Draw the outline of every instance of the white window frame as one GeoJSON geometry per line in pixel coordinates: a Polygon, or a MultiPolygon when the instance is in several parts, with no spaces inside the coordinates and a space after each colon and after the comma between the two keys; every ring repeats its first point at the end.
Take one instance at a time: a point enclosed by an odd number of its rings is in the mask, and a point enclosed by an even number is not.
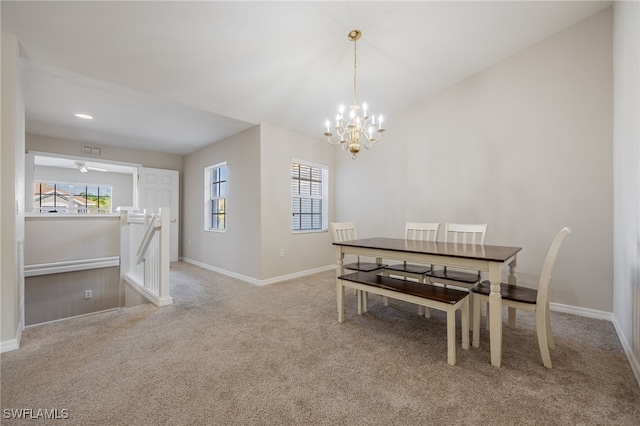
{"type": "Polygon", "coordinates": [[[229,169],[226,162],[215,164],[204,168],[204,230],[211,232],[226,232],[228,223],[227,221],[228,217],[228,204],[229,188],[228,184],[229,180],[229,169]],[[224,167],[226,168],[226,195],[223,197],[216,197],[212,196],[212,171],[224,167]],[[225,227],[223,228],[216,228],[212,227],[212,218],[213,214],[212,209],[212,201],[218,199],[225,199],[224,223],[225,227]]]}
{"type": "MultiPolygon", "coordinates": [[[[301,197],[297,194],[294,194],[291,182],[289,182],[290,186],[290,192],[291,196],[290,203],[290,229],[293,234],[328,232],[328,218],[329,204],[328,200],[329,176],[329,167],[326,165],[307,161],[295,158],[292,158],[290,165],[290,169],[296,164],[307,166],[320,169],[322,173],[322,196],[307,196],[301,197]],[[294,200],[294,198],[303,198],[320,199],[322,200],[321,225],[321,229],[293,229],[293,225],[292,221],[294,213],[292,208],[294,200]]],[[[290,179],[293,179],[290,173],[290,179]]]]}

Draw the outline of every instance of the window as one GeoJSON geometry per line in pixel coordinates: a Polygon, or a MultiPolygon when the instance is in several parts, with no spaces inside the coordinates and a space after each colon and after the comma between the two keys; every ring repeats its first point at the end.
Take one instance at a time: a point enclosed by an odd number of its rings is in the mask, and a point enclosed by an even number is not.
{"type": "Polygon", "coordinates": [[[226,163],[222,163],[210,167],[206,167],[204,172],[205,186],[205,218],[204,225],[206,230],[224,231],[226,229],[227,195],[227,168],[226,163]]]}
{"type": "Polygon", "coordinates": [[[34,187],[34,212],[79,213],[112,213],[112,187],[74,183],[70,184],[50,182],[35,182],[34,187]]]}
{"type": "Polygon", "coordinates": [[[294,160],[291,164],[291,200],[292,204],[291,213],[291,227],[292,231],[323,231],[327,230],[328,206],[327,198],[328,188],[328,168],[325,166],[294,160]]]}

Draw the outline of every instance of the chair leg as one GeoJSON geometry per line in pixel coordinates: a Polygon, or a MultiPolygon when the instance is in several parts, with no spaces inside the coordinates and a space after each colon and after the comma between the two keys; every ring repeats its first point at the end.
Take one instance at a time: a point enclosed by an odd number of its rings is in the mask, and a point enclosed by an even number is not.
{"type": "MultiPolygon", "coordinates": [[[[382,296],[383,301],[384,305],[385,306],[389,306],[389,301],[387,296],[382,296]]],[[[384,276],[388,276],[390,275],[388,271],[384,269],[383,268],[382,275],[384,276]]]]}
{"type": "Polygon", "coordinates": [[[473,306],[474,304],[473,313],[473,322],[472,320],[473,328],[473,346],[477,348],[480,346],[480,331],[481,309],[481,301],[479,296],[475,296],[473,299],[473,306]]]}
{"type": "Polygon", "coordinates": [[[487,320],[485,326],[486,331],[490,331],[490,322],[488,318],[489,318],[489,303],[485,303],[485,309],[487,320]]]}
{"type": "Polygon", "coordinates": [[[550,349],[555,349],[554,337],[553,332],[551,326],[549,305],[547,305],[546,308],[546,313],[547,333],[547,337],[548,345],[550,349]]]}
{"type": "Polygon", "coordinates": [[[474,300],[475,298],[471,290],[469,290],[469,300],[468,304],[469,314],[468,318],[469,322],[469,327],[471,330],[473,326],[474,310],[475,312],[474,305],[474,300]]]}
{"type": "Polygon", "coordinates": [[[468,296],[463,302],[461,315],[462,331],[462,346],[464,350],[469,349],[470,345],[469,338],[469,330],[470,332],[469,326],[471,318],[469,314],[470,304],[470,300],[468,296]]]}
{"type": "Polygon", "coordinates": [[[549,350],[549,343],[547,337],[547,332],[548,328],[547,325],[545,308],[543,307],[536,311],[536,328],[539,346],[544,367],[551,369],[552,365],[549,350]]]}
{"type": "MultiPolygon", "coordinates": [[[[431,318],[431,308],[427,307],[423,307],[423,313],[422,313],[425,317],[426,318],[431,318]]],[[[421,280],[422,284],[426,284],[430,285],[431,284],[429,280],[426,276],[423,275],[421,280]]],[[[420,311],[419,314],[420,316],[420,311]]]]}

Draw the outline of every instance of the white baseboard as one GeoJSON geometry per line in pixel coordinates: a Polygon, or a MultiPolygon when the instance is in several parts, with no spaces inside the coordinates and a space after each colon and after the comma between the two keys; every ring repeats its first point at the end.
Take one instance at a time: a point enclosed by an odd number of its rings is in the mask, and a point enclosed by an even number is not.
{"type": "Polygon", "coordinates": [[[24,328],[23,317],[22,315],[16,331],[16,338],[5,341],[0,342],[0,353],[8,352],[19,349],[21,340],[22,331],[24,328]]]}
{"type": "Polygon", "coordinates": [[[567,313],[579,316],[591,318],[612,321],[612,313],[610,312],[603,311],[580,307],[550,302],[550,310],[558,312],[567,313]]]}
{"type": "Polygon", "coordinates": [[[233,272],[229,271],[187,258],[182,257],[181,260],[194,265],[246,282],[252,284],[260,286],[288,280],[331,270],[335,270],[335,265],[329,265],[322,267],[312,269],[262,280],[257,279],[233,272]]]}
{"type": "Polygon", "coordinates": [[[10,340],[0,342],[0,353],[2,353],[12,351],[18,349],[20,345],[18,337],[10,340]]]}
{"type": "Polygon", "coordinates": [[[633,372],[638,383],[640,386],[640,362],[633,352],[632,348],[621,329],[619,324],[615,316],[612,317],[612,322],[622,345],[629,361],[633,372]]]}
{"type": "Polygon", "coordinates": [[[120,306],[115,308],[111,308],[103,310],[76,315],[74,316],[61,318],[43,322],[39,323],[31,324],[26,327],[27,329],[53,323],[61,322],[84,317],[89,316],[105,313],[122,309],[120,306]]]}

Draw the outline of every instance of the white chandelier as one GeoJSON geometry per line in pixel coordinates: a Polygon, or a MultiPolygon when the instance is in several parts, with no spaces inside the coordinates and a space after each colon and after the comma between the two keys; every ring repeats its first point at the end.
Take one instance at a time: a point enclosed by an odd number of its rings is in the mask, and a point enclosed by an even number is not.
{"type": "Polygon", "coordinates": [[[333,134],[330,130],[330,120],[325,121],[326,131],[324,134],[331,145],[340,145],[345,151],[347,150],[352,154],[352,158],[355,160],[362,147],[366,149],[370,149],[372,145],[380,139],[382,134],[385,130],[382,126],[383,118],[380,114],[376,123],[376,116],[369,116],[367,103],[364,101],[361,108],[357,100],[357,66],[356,43],[362,34],[360,30],[352,30],[348,35],[348,39],[354,43],[354,67],[353,90],[353,102],[347,116],[344,115],[345,111],[344,106],[340,105],[338,112],[334,129],[339,140],[333,141],[332,138],[333,134]],[[360,108],[363,112],[359,115],[360,108]]]}

